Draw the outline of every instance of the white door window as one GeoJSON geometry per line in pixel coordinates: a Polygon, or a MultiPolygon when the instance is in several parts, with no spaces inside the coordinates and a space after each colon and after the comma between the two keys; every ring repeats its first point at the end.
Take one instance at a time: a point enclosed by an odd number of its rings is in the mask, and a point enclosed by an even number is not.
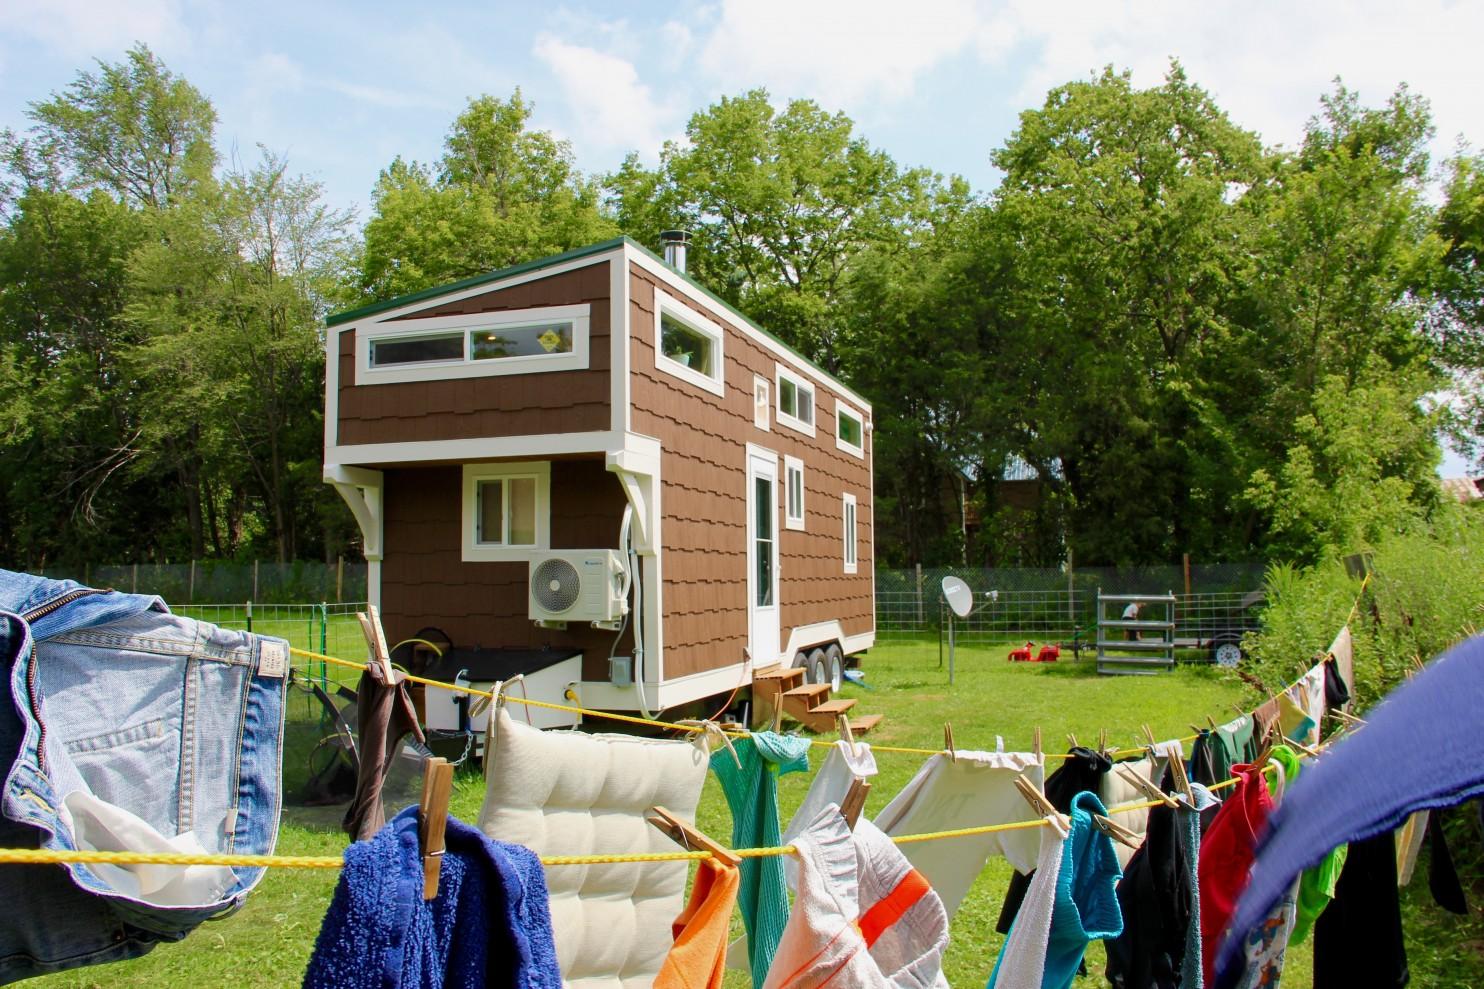
{"type": "Polygon", "coordinates": [[[778,558],[777,456],[771,452],[763,453],[750,450],[748,454],[748,490],[749,638],[752,660],[757,666],[778,662],[780,647],[780,626],[778,558]]]}

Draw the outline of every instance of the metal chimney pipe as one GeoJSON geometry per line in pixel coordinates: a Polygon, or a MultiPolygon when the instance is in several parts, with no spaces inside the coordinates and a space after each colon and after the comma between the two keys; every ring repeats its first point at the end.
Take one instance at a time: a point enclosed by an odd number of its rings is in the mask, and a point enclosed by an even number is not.
{"type": "Polygon", "coordinates": [[[676,229],[661,231],[660,238],[665,262],[679,272],[686,273],[687,251],[690,241],[688,231],[676,229]]]}

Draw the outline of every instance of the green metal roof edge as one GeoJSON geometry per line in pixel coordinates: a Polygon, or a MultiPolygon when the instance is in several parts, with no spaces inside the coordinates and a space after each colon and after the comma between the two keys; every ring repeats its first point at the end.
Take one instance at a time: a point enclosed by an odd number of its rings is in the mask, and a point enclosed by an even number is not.
{"type": "Polygon", "coordinates": [[[628,237],[619,237],[593,245],[574,249],[555,255],[519,264],[447,284],[436,286],[387,300],[326,316],[325,326],[333,326],[414,303],[567,261],[612,250],[626,243],[635,243],[628,237]]]}

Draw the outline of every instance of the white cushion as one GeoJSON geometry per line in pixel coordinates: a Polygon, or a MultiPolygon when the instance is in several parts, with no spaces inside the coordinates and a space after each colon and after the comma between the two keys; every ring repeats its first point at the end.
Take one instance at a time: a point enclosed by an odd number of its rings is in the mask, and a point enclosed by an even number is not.
{"type": "MultiPolygon", "coordinates": [[[[708,753],[698,742],[639,739],[628,735],[537,730],[515,721],[502,709],[496,720],[492,752],[487,761],[487,787],[478,826],[492,838],[529,847],[540,855],[622,854],[677,851],[678,846],[645,821],[645,812],[659,804],[692,823],[708,767],[708,753]]],[[[672,925],[682,909],[689,862],[673,862],[551,866],[546,870],[558,959],[566,986],[588,989],[650,989],[673,942],[672,925]]]]}

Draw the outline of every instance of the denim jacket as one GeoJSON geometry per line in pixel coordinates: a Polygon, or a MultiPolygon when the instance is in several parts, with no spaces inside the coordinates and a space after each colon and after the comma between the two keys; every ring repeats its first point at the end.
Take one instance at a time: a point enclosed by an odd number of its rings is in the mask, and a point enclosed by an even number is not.
{"type": "MultiPolygon", "coordinates": [[[[0,672],[7,674],[9,697],[0,697],[0,815],[0,845],[11,847],[258,854],[271,852],[276,841],[281,795],[281,754],[288,668],[288,643],[173,615],[159,597],[95,590],[78,584],[0,570],[0,672]]],[[[26,907],[0,912],[0,982],[143,954],[161,940],[179,940],[203,921],[239,906],[265,870],[212,866],[24,865],[0,865],[0,901],[26,907]]]]}

